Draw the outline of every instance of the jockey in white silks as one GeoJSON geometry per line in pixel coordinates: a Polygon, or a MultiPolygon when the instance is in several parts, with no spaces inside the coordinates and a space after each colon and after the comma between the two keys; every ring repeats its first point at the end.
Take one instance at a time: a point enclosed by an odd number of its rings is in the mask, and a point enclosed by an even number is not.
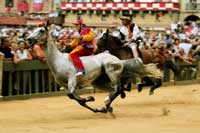
{"type": "Polygon", "coordinates": [[[136,47],[136,43],[135,42],[140,35],[140,31],[138,26],[137,25],[133,23],[131,24],[132,19],[131,18],[130,16],[123,16],[119,17],[121,20],[123,26],[121,26],[119,30],[121,30],[119,31],[125,35],[125,40],[123,40],[125,44],[123,45],[128,46],[131,48],[131,49],[133,53],[134,58],[140,61],[141,63],[142,61],[142,60],[139,56],[139,54],[136,47]]]}

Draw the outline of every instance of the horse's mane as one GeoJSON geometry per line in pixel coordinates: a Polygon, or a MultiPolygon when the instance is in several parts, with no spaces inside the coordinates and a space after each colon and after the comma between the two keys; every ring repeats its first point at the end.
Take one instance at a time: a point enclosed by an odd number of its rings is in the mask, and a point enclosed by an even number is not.
{"type": "Polygon", "coordinates": [[[122,40],[121,39],[117,37],[111,36],[116,45],[119,47],[123,46],[122,40]]]}

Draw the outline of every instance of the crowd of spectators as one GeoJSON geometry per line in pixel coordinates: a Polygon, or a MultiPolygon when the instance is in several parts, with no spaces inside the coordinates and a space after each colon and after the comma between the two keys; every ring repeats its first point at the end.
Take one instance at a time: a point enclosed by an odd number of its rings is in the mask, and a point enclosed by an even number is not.
{"type": "MultiPolygon", "coordinates": [[[[169,28],[164,31],[142,31],[140,35],[143,39],[143,48],[150,48],[161,47],[167,53],[176,59],[183,61],[190,64],[197,60],[200,60],[200,24],[196,22],[178,22],[171,25],[171,28],[169,28]]],[[[29,44],[29,42],[25,39],[36,27],[5,27],[5,26],[0,28],[0,50],[4,55],[5,60],[13,61],[14,63],[18,63],[24,60],[28,61],[38,59],[45,62],[45,54],[43,46],[44,41],[38,41],[33,44],[29,44]]],[[[53,35],[57,37],[56,44],[58,48],[61,52],[67,52],[68,48],[67,44],[70,39],[69,37],[72,32],[73,34],[73,30],[69,27],[60,27],[58,26],[55,31],[53,35]]],[[[96,36],[96,41],[102,35],[103,31],[102,29],[94,29],[96,36]]]]}
{"type": "Polygon", "coordinates": [[[164,51],[169,54],[177,60],[180,60],[185,62],[191,64],[197,60],[199,60],[200,58],[200,23],[194,22],[178,22],[176,23],[171,25],[171,28],[166,29],[164,32],[154,32],[153,34],[149,34],[149,32],[142,32],[142,34],[140,35],[145,41],[145,47],[151,48],[152,47],[159,46],[157,47],[162,47],[163,51],[164,51]]]}

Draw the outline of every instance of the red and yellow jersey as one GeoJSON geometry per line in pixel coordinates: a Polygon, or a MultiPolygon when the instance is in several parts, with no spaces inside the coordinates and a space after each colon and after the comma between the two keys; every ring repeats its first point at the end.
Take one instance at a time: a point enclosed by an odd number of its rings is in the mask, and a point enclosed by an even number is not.
{"type": "Polygon", "coordinates": [[[82,37],[81,41],[80,39],[73,39],[71,43],[71,47],[74,48],[80,45],[84,47],[91,48],[93,48],[95,53],[96,50],[97,48],[96,42],[94,40],[94,32],[89,28],[86,27],[82,29],[80,33],[81,38],[82,37]]]}

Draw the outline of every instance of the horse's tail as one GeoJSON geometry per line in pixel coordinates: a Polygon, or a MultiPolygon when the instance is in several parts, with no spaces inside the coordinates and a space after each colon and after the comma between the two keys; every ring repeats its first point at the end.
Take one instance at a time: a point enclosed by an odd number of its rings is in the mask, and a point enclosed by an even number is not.
{"type": "Polygon", "coordinates": [[[121,74],[123,71],[123,63],[116,57],[112,55],[111,54],[109,59],[107,56],[107,58],[103,60],[102,65],[103,63],[103,67],[105,71],[105,72],[111,81],[112,83],[116,84],[119,80],[119,78],[121,74]]]}
{"type": "Polygon", "coordinates": [[[144,65],[144,70],[146,74],[146,76],[151,77],[158,78],[162,78],[163,76],[163,72],[161,72],[161,71],[157,66],[156,64],[151,63],[149,64],[144,65]]]}
{"type": "Polygon", "coordinates": [[[122,60],[122,62],[124,66],[124,73],[125,73],[138,76],[141,77],[147,77],[162,78],[163,76],[163,74],[159,68],[157,68],[157,65],[152,63],[148,64],[146,64],[146,65],[141,62],[140,60],[136,59],[132,58],[134,59],[124,60],[122,60]]]}

